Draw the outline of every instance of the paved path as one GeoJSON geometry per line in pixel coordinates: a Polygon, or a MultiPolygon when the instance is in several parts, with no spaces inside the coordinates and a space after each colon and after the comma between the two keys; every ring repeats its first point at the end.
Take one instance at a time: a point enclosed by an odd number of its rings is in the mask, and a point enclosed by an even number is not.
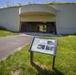
{"type": "Polygon", "coordinates": [[[6,58],[7,56],[21,48],[27,44],[31,42],[32,38],[33,37],[27,36],[25,36],[21,35],[23,36],[20,35],[18,36],[12,36],[4,37],[0,37],[0,61],[6,58]]]}

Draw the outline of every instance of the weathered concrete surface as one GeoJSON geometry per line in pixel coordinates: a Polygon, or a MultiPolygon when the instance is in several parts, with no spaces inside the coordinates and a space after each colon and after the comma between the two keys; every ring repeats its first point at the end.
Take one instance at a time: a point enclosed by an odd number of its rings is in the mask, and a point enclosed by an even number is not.
{"type": "Polygon", "coordinates": [[[32,38],[33,37],[27,36],[21,35],[23,36],[20,35],[18,36],[12,36],[4,37],[0,37],[0,61],[6,58],[7,56],[16,51],[19,49],[20,49],[27,44],[31,42],[32,38]]]}

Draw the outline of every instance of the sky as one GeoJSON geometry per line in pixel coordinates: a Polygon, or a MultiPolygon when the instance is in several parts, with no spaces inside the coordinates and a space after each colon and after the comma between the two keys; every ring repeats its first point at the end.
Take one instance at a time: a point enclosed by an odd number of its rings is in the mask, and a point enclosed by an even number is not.
{"type": "Polygon", "coordinates": [[[27,4],[30,2],[33,3],[40,4],[46,2],[50,2],[54,1],[59,2],[75,2],[76,4],[76,0],[0,0],[0,7],[4,7],[8,5],[14,6],[18,4],[18,3],[27,4]]]}

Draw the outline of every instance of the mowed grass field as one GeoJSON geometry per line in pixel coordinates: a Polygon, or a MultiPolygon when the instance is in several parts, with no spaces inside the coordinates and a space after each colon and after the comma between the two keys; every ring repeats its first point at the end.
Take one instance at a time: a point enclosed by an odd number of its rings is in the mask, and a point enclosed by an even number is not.
{"type": "Polygon", "coordinates": [[[66,36],[56,37],[44,36],[46,37],[42,36],[41,38],[57,38],[57,43],[58,41],[57,46],[57,51],[56,56],[55,69],[52,69],[52,56],[50,55],[38,53],[34,53],[34,60],[33,62],[35,63],[31,64],[30,63],[30,53],[28,51],[30,45],[28,45],[21,50],[16,52],[13,54],[7,57],[6,60],[1,61],[0,64],[0,75],[76,75],[76,36],[74,35],[70,35],[66,36]]]}
{"type": "Polygon", "coordinates": [[[5,36],[10,36],[18,34],[10,31],[9,31],[6,29],[0,26],[0,37],[5,36]]]}
{"type": "Polygon", "coordinates": [[[17,35],[17,33],[11,32],[7,30],[0,30],[0,37],[7,36],[17,35]]]}

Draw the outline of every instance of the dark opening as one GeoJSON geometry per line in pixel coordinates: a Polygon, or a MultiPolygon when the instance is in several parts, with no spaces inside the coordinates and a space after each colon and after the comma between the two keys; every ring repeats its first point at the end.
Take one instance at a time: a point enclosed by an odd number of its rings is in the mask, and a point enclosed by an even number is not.
{"type": "Polygon", "coordinates": [[[21,32],[36,32],[49,33],[56,34],[56,27],[55,22],[49,22],[43,23],[45,22],[22,22],[21,25],[21,32]]]}

